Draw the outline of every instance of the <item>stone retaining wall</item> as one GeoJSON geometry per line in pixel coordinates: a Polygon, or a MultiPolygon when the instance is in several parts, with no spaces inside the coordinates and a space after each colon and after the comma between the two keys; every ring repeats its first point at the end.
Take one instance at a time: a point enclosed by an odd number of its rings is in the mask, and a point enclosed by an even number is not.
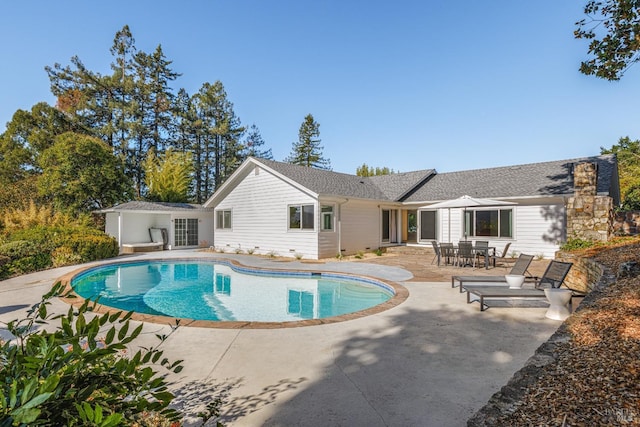
{"type": "Polygon", "coordinates": [[[604,267],[593,260],[589,258],[582,258],[570,253],[560,251],[555,254],[555,260],[566,262],[571,262],[573,264],[564,282],[566,286],[574,290],[585,293],[591,292],[604,273],[604,267]]]}

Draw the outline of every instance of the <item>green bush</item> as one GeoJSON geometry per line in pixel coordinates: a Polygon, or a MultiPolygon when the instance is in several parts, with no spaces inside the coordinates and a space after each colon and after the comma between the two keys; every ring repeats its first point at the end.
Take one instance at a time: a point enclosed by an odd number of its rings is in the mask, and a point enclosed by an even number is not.
{"type": "Polygon", "coordinates": [[[75,253],[72,249],[66,246],[62,246],[53,250],[51,255],[53,268],[58,267],[69,265],[77,264],[82,262],[82,258],[79,254],[75,253]]]}
{"type": "Polygon", "coordinates": [[[4,264],[0,263],[0,280],[17,275],[28,273],[48,268],[98,260],[118,256],[119,249],[115,239],[98,230],[84,226],[57,227],[53,226],[36,226],[31,228],[16,231],[7,236],[8,243],[0,245],[0,256],[10,257],[10,261],[4,264]]]}
{"type": "Polygon", "coordinates": [[[23,274],[34,271],[45,269],[51,266],[51,255],[46,251],[42,251],[37,243],[23,240],[19,240],[6,243],[0,246],[0,256],[4,257],[9,260],[3,264],[0,264],[0,279],[4,279],[10,277],[23,274]]]}
{"type": "Polygon", "coordinates": [[[114,238],[105,234],[99,235],[81,234],[71,236],[65,240],[64,245],[70,248],[73,252],[79,256],[82,262],[86,262],[108,258],[110,258],[118,255],[119,249],[117,242],[114,238]]]}
{"type": "Polygon", "coordinates": [[[592,247],[595,243],[593,241],[585,240],[577,238],[572,238],[574,239],[570,239],[562,245],[560,247],[561,250],[566,251],[585,249],[592,247]]]}
{"type": "Polygon", "coordinates": [[[26,318],[9,322],[6,329],[16,337],[14,341],[0,342],[0,425],[57,426],[76,426],[83,425],[102,426],[131,425],[145,412],[157,413],[169,419],[178,420],[178,412],[167,408],[174,396],[168,391],[166,380],[153,369],[159,366],[177,373],[182,369],[181,361],[170,363],[158,347],[168,337],[159,335],[160,344],[150,348],[142,348],[130,357],[126,357],[127,346],[142,332],[143,324],[136,327],[129,321],[130,313],[123,317],[121,313],[92,315],[94,304],[87,300],[78,308],[71,307],[66,315],[51,316],[47,309],[51,299],[61,296],[62,286],[57,283],[51,292],[44,296],[41,302],[33,306],[26,318]],[[59,323],[54,329],[35,326],[54,322],[59,323]]]}

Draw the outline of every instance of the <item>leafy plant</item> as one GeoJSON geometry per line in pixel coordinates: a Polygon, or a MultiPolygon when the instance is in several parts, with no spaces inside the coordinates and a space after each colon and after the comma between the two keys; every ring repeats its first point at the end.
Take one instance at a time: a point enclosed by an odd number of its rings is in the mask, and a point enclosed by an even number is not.
{"type": "Polygon", "coordinates": [[[586,249],[591,247],[595,244],[593,241],[585,240],[577,238],[572,238],[560,246],[560,249],[564,251],[570,251],[575,250],[586,249]]]}
{"type": "Polygon", "coordinates": [[[128,345],[141,334],[144,325],[133,326],[130,321],[131,312],[125,315],[121,312],[101,315],[92,312],[96,304],[87,300],[76,308],[70,307],[66,315],[52,315],[47,311],[52,299],[63,295],[63,285],[58,283],[29,310],[26,318],[9,322],[6,329],[16,338],[12,341],[0,343],[0,426],[21,425],[57,425],[74,426],[79,425],[110,426],[130,424],[144,411],[155,412],[168,419],[177,420],[179,414],[168,406],[173,398],[167,387],[166,380],[153,369],[157,365],[177,373],[182,369],[181,361],[169,362],[159,348],[168,336],[156,335],[160,342],[157,346],[140,349],[129,358],[126,354],[128,345]],[[58,321],[55,329],[45,326],[58,321]]]}
{"type": "Polygon", "coordinates": [[[376,248],[375,254],[378,256],[382,256],[384,252],[382,248],[378,248],[377,250],[376,248]]]}
{"type": "Polygon", "coordinates": [[[249,248],[246,250],[247,254],[251,255],[254,254],[255,250],[255,248],[249,248]]]}
{"type": "Polygon", "coordinates": [[[362,259],[364,256],[364,252],[362,251],[358,251],[356,255],[355,256],[356,259],[362,259]]]}

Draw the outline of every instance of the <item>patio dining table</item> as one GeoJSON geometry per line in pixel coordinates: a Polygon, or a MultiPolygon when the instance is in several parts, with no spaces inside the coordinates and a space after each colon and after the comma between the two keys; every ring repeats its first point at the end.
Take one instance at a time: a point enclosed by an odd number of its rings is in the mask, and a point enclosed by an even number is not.
{"type": "MultiPolygon", "coordinates": [[[[485,269],[489,269],[490,263],[490,259],[495,257],[496,246],[480,247],[472,246],[472,252],[473,256],[483,255],[484,259],[484,263],[485,269]]],[[[445,261],[445,264],[451,258],[457,258],[459,246],[457,245],[447,246],[443,246],[441,242],[440,247],[442,257],[445,261]],[[449,254],[446,249],[450,249],[452,252],[449,254]]]]}

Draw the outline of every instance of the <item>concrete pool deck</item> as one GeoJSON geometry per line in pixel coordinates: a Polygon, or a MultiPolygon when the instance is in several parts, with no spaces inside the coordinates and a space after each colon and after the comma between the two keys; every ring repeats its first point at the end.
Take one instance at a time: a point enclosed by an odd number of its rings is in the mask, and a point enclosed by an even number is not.
{"type": "MultiPolygon", "coordinates": [[[[344,322],[295,328],[259,329],[221,329],[182,327],[173,332],[164,345],[165,355],[171,360],[184,359],[184,371],[169,378],[175,382],[176,404],[187,413],[195,414],[216,397],[223,397],[222,422],[229,426],[461,426],[499,390],[561,323],[544,317],[546,306],[519,308],[497,306],[481,313],[477,304],[467,304],[465,295],[440,278],[451,274],[446,269],[428,265],[432,260],[405,256],[349,262],[308,263],[297,261],[283,262],[262,257],[182,251],[127,255],[121,259],[175,258],[191,256],[234,259],[243,264],[256,267],[302,269],[360,274],[400,283],[409,290],[409,297],[402,304],[380,313],[344,322]],[[430,277],[427,269],[435,270],[430,277]]],[[[0,282],[0,323],[18,318],[47,291],[56,279],[78,268],[73,266],[40,272],[0,282]]],[[[171,333],[170,326],[147,323],[144,332],[135,345],[149,345],[156,342],[155,333],[171,333]]],[[[506,269],[466,270],[464,274],[506,274],[506,269]]],[[[55,299],[51,309],[66,312],[68,305],[55,299]]],[[[0,327],[0,338],[7,338],[7,332],[0,327]]]]}

